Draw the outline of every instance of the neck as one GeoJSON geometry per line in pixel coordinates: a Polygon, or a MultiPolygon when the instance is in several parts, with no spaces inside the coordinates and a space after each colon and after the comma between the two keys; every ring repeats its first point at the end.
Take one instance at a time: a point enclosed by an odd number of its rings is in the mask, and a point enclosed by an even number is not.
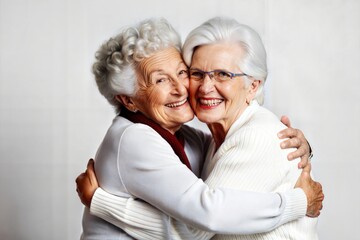
{"type": "Polygon", "coordinates": [[[224,141],[227,133],[228,131],[229,130],[223,127],[225,126],[219,123],[211,123],[207,125],[212,135],[216,146],[216,150],[219,148],[224,141]]]}
{"type": "Polygon", "coordinates": [[[212,135],[216,145],[216,150],[219,148],[224,141],[227,134],[229,130],[235,121],[239,118],[246,108],[247,106],[245,108],[241,109],[240,109],[238,113],[233,115],[233,118],[229,118],[220,122],[208,123],[207,125],[212,135]]]}
{"type": "Polygon", "coordinates": [[[172,127],[171,129],[169,128],[164,128],[163,126],[164,129],[168,131],[172,134],[175,135],[176,132],[180,129],[182,125],[180,125],[176,127],[172,127]]]}

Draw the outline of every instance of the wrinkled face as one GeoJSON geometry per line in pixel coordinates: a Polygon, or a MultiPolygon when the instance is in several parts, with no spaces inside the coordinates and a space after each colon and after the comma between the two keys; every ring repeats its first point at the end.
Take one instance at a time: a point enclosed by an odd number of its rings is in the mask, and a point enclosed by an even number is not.
{"type": "Polygon", "coordinates": [[[173,133],[179,129],[182,124],[193,119],[194,115],[192,110],[188,102],[188,89],[189,85],[188,70],[181,57],[179,51],[174,48],[167,48],[156,53],[140,62],[137,67],[137,72],[139,88],[133,100],[136,106],[144,115],[158,123],[162,127],[173,133]]]}
{"type": "MultiPolygon", "coordinates": [[[[191,105],[196,115],[200,121],[210,124],[219,123],[227,130],[229,129],[232,124],[245,109],[247,106],[246,99],[249,95],[248,87],[246,87],[244,77],[234,77],[230,80],[222,82],[219,82],[205,74],[204,79],[199,81],[192,80],[190,75],[190,98],[191,105]]],[[[222,70],[228,71],[234,73],[242,73],[242,71],[239,67],[239,64],[243,56],[244,52],[240,45],[233,43],[218,43],[216,44],[204,45],[196,49],[193,56],[191,64],[191,69],[195,68],[203,71],[222,70]]]]}

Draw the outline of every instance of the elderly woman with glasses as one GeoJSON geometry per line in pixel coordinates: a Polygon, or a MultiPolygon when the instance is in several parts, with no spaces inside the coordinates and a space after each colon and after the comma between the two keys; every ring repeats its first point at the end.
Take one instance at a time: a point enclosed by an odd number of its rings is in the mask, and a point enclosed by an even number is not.
{"type": "MultiPolygon", "coordinates": [[[[178,34],[163,20],[151,20],[140,23],[137,27],[128,29],[103,45],[98,52],[94,71],[100,91],[118,111],[119,116],[115,118],[97,153],[95,168],[100,185],[105,191],[97,189],[94,196],[88,196],[81,187],[89,181],[96,183],[90,164],[88,173],[80,175],[77,180],[79,196],[87,206],[91,200],[91,210],[94,216],[86,208],[83,220],[83,239],[129,239],[122,230],[136,239],[208,239],[215,234],[194,228],[225,234],[251,234],[272,231],[256,236],[261,238],[267,236],[297,237],[301,239],[314,239],[313,223],[304,214],[314,217],[319,215],[323,195],[320,184],[313,182],[309,176],[309,165],[299,179],[300,172],[295,163],[287,160],[288,151],[281,149],[277,133],[285,128],[273,114],[258,105],[257,101],[262,101],[261,88],[266,78],[265,52],[260,39],[251,29],[232,20],[217,18],[209,21],[193,31],[186,40],[183,51],[185,60],[190,67],[189,73],[180,56],[178,34]],[[213,140],[204,134],[182,124],[192,119],[193,115],[187,100],[189,77],[190,81],[189,93],[191,105],[200,120],[207,123],[212,134],[213,140]],[[140,198],[176,219],[171,218],[136,198],[140,198]],[[201,170],[205,183],[198,178],[201,170]],[[312,238],[305,238],[305,231],[312,238]],[[188,226],[174,219],[186,222],[188,226]],[[202,167],[203,157],[206,163],[202,167]]],[[[230,235],[217,235],[219,237],[234,238],[230,235]]],[[[300,133],[301,142],[307,142],[300,133]]],[[[250,235],[244,239],[254,239],[250,235]]]]}

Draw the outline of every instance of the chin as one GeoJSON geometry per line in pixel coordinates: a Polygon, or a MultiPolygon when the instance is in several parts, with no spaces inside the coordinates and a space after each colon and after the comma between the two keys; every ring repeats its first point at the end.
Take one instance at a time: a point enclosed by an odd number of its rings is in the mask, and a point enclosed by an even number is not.
{"type": "Polygon", "coordinates": [[[184,114],[183,116],[184,122],[183,123],[189,122],[189,121],[193,120],[194,116],[194,114],[192,113],[188,113],[190,114],[184,114]]]}
{"type": "Polygon", "coordinates": [[[200,121],[206,124],[209,124],[214,122],[218,119],[216,119],[212,116],[209,114],[201,114],[198,116],[197,117],[199,120],[200,121]]]}

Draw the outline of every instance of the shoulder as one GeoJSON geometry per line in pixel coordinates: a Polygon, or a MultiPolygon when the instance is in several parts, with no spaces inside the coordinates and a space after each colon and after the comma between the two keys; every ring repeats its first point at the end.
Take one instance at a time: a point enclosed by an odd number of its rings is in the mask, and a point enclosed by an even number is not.
{"type": "Polygon", "coordinates": [[[133,149],[134,148],[140,149],[138,148],[145,149],[147,145],[148,146],[155,146],[160,145],[163,147],[164,145],[167,146],[169,145],[165,139],[161,137],[161,135],[154,130],[154,129],[147,125],[139,123],[133,123],[125,128],[122,135],[119,144],[123,146],[121,147],[132,146],[133,149]]]}
{"type": "Polygon", "coordinates": [[[262,135],[278,139],[277,137],[277,133],[282,130],[286,128],[286,127],[274,113],[267,109],[263,107],[258,107],[249,118],[245,125],[244,123],[243,129],[245,130],[249,130],[257,132],[262,135]]]}
{"type": "Polygon", "coordinates": [[[140,154],[146,149],[156,148],[157,149],[162,148],[164,149],[171,148],[167,142],[153,129],[147,125],[138,123],[134,123],[124,118],[120,117],[116,117],[113,122],[108,131],[103,141],[102,146],[107,151],[115,151],[124,153],[129,154],[129,152],[140,154]],[[137,150],[141,149],[141,151],[137,150]]]}
{"type": "Polygon", "coordinates": [[[145,136],[143,135],[150,136],[156,138],[160,137],[160,135],[150,127],[146,125],[137,123],[134,123],[122,117],[117,116],[113,121],[106,134],[106,138],[116,142],[123,139],[127,139],[129,140],[136,139],[136,142],[138,142],[142,139],[138,137],[140,136],[145,136]]]}
{"type": "Polygon", "coordinates": [[[268,143],[268,144],[275,143],[279,143],[280,139],[277,138],[277,133],[286,127],[281,122],[273,113],[265,108],[259,106],[253,110],[252,110],[250,114],[247,114],[246,119],[239,119],[242,123],[234,122],[235,127],[232,131],[231,135],[227,136],[226,140],[226,144],[231,145],[239,145],[240,142],[243,145],[253,145],[260,142],[263,144],[268,143]]]}
{"type": "Polygon", "coordinates": [[[152,169],[160,169],[167,165],[179,162],[179,159],[169,143],[159,134],[149,126],[137,123],[129,126],[125,129],[119,141],[117,153],[118,157],[118,163],[121,174],[127,177],[129,173],[135,171],[149,171],[152,169]]]}

